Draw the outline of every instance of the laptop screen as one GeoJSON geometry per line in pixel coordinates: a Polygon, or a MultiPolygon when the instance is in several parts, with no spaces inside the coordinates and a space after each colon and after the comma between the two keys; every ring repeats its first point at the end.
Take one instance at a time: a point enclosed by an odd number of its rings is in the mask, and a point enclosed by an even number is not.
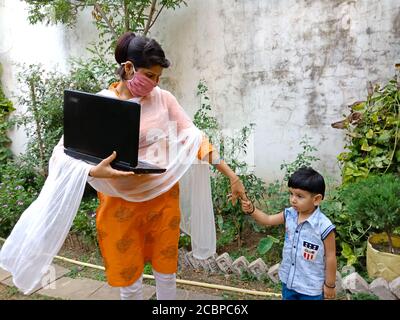
{"type": "Polygon", "coordinates": [[[95,158],[99,161],[111,155],[114,150],[117,152],[117,157],[116,162],[122,162],[135,167],[138,161],[138,155],[140,120],[141,106],[137,103],[94,94],[70,90],[64,90],[64,147],[75,152],[87,155],[86,159],[95,158]]]}

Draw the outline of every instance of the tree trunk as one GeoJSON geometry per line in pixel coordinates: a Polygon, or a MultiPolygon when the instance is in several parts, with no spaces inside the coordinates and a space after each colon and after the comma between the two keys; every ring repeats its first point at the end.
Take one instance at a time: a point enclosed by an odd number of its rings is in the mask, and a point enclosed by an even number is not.
{"type": "Polygon", "coordinates": [[[125,28],[125,32],[126,32],[130,31],[129,16],[128,7],[127,9],[128,3],[128,1],[126,0],[124,0],[124,14],[125,28]]]}
{"type": "Polygon", "coordinates": [[[151,3],[150,11],[146,25],[143,32],[143,35],[146,36],[152,24],[153,15],[154,15],[156,8],[157,0],[152,0],[152,5],[151,3]]]}
{"type": "Polygon", "coordinates": [[[242,246],[242,239],[240,235],[240,233],[237,238],[238,249],[240,249],[242,246]]]}
{"type": "Polygon", "coordinates": [[[389,249],[392,254],[394,254],[394,250],[392,241],[391,232],[391,231],[388,227],[386,230],[386,233],[388,237],[388,241],[389,249]]]}
{"type": "Polygon", "coordinates": [[[45,161],[44,149],[44,145],[41,133],[41,129],[40,120],[38,113],[36,98],[35,85],[33,81],[30,81],[30,89],[32,104],[33,114],[35,122],[37,139],[38,139],[39,148],[40,164],[41,173],[45,178],[47,175],[47,169],[44,165],[45,161]]]}

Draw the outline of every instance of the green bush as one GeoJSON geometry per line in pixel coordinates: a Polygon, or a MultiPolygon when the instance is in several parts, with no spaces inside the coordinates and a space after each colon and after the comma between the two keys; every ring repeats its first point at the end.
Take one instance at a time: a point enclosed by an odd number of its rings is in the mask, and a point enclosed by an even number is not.
{"type": "Polygon", "coordinates": [[[39,193],[43,181],[31,171],[28,167],[14,161],[10,161],[6,164],[0,166],[0,235],[3,237],[7,237],[23,212],[36,198],[39,193]]]}
{"type": "Polygon", "coordinates": [[[346,185],[340,193],[345,205],[345,210],[352,220],[361,224],[370,224],[375,231],[383,231],[388,235],[389,249],[393,253],[393,247],[391,238],[396,227],[400,227],[400,177],[393,174],[385,174],[380,176],[370,175],[365,179],[346,185]]]}
{"type": "Polygon", "coordinates": [[[345,183],[354,181],[358,179],[367,177],[369,173],[379,174],[389,172],[400,173],[400,146],[399,142],[400,136],[400,92],[398,83],[400,80],[395,77],[382,88],[376,86],[374,90],[368,97],[366,101],[357,102],[351,105],[352,113],[344,123],[344,128],[349,137],[349,141],[346,147],[349,151],[341,153],[338,158],[343,166],[342,171],[343,182],[345,183]]]}
{"type": "Polygon", "coordinates": [[[361,271],[365,269],[365,258],[366,240],[371,229],[371,225],[366,221],[355,220],[351,215],[344,211],[344,206],[341,194],[340,187],[329,187],[329,183],[324,200],[321,204],[321,210],[336,225],[336,244],[339,267],[340,269],[345,265],[354,265],[357,270],[361,271]]]}
{"type": "Polygon", "coordinates": [[[63,93],[64,89],[73,89],[90,92],[100,91],[102,85],[111,80],[105,78],[105,74],[112,72],[107,69],[107,64],[99,58],[91,58],[88,62],[78,61],[73,62],[72,67],[72,71],[66,75],[55,72],[48,72],[40,65],[22,65],[18,77],[19,83],[23,89],[21,95],[17,98],[20,104],[26,106],[27,111],[14,117],[13,120],[17,125],[24,125],[28,139],[27,152],[22,156],[23,160],[43,176],[47,176],[48,162],[54,147],[58,142],[63,132],[63,93]]]}
{"type": "Polygon", "coordinates": [[[75,233],[83,237],[86,242],[92,244],[97,245],[96,217],[96,210],[99,204],[98,198],[88,197],[83,198],[71,228],[71,233],[75,233]]]}
{"type": "Polygon", "coordinates": [[[64,75],[54,72],[46,72],[41,65],[23,65],[21,70],[18,74],[18,79],[22,92],[17,101],[22,105],[26,106],[26,113],[15,115],[14,120],[17,125],[24,125],[28,140],[27,151],[22,157],[24,161],[38,172],[42,176],[47,176],[48,162],[54,147],[61,137],[63,128],[63,114],[62,110],[63,96],[63,90],[70,86],[70,80],[64,75]]]}
{"type": "MultiPolygon", "coordinates": [[[[5,95],[3,91],[1,81],[0,83],[0,163],[5,163],[12,158],[12,154],[9,148],[11,141],[7,135],[7,130],[11,127],[11,123],[8,121],[8,117],[11,112],[15,110],[12,101],[8,99],[5,95]]],[[[0,63],[0,78],[2,73],[2,68],[0,63]]]]}

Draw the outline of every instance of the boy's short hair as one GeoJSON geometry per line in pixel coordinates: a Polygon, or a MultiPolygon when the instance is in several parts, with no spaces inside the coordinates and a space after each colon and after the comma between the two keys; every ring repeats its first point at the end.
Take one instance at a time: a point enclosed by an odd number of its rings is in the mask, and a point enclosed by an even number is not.
{"type": "Polygon", "coordinates": [[[293,173],[289,178],[288,183],[288,187],[298,189],[304,190],[314,194],[321,194],[324,199],[325,191],[325,185],[324,178],[316,171],[310,167],[302,167],[293,173]]]}

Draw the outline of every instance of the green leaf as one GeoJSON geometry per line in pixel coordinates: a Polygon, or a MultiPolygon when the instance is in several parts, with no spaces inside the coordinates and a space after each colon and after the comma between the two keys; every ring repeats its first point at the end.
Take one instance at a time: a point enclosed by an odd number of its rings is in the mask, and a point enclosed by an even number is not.
{"type": "Polygon", "coordinates": [[[365,139],[362,144],[361,149],[361,150],[366,151],[368,152],[372,150],[372,147],[369,146],[367,140],[365,139]]]}
{"type": "Polygon", "coordinates": [[[391,131],[387,130],[383,130],[382,135],[381,133],[379,137],[378,138],[378,142],[383,143],[384,143],[390,140],[392,136],[391,131]]]}
{"type": "Polygon", "coordinates": [[[365,101],[352,105],[351,109],[354,111],[360,111],[364,109],[365,107],[365,101]]]}
{"type": "Polygon", "coordinates": [[[268,252],[272,247],[273,243],[278,243],[279,241],[279,240],[271,236],[267,236],[266,238],[261,239],[258,245],[258,247],[257,249],[259,253],[263,255],[264,254],[268,252]]]}
{"type": "Polygon", "coordinates": [[[375,167],[379,168],[383,168],[384,164],[386,161],[387,160],[386,157],[382,156],[381,157],[377,157],[372,159],[372,161],[375,167]]]}
{"type": "Polygon", "coordinates": [[[224,222],[222,215],[218,214],[220,215],[217,215],[217,224],[219,229],[222,230],[223,230],[223,226],[224,222]]]}
{"type": "Polygon", "coordinates": [[[367,139],[371,139],[373,137],[374,133],[372,129],[369,129],[369,130],[366,135],[367,139]]]}
{"type": "Polygon", "coordinates": [[[340,244],[342,245],[342,249],[341,253],[347,260],[347,265],[352,265],[357,262],[357,258],[350,246],[347,243],[343,242],[340,244]]]}
{"type": "Polygon", "coordinates": [[[370,117],[373,123],[377,123],[378,121],[378,113],[375,113],[370,116],[370,117]]]}

